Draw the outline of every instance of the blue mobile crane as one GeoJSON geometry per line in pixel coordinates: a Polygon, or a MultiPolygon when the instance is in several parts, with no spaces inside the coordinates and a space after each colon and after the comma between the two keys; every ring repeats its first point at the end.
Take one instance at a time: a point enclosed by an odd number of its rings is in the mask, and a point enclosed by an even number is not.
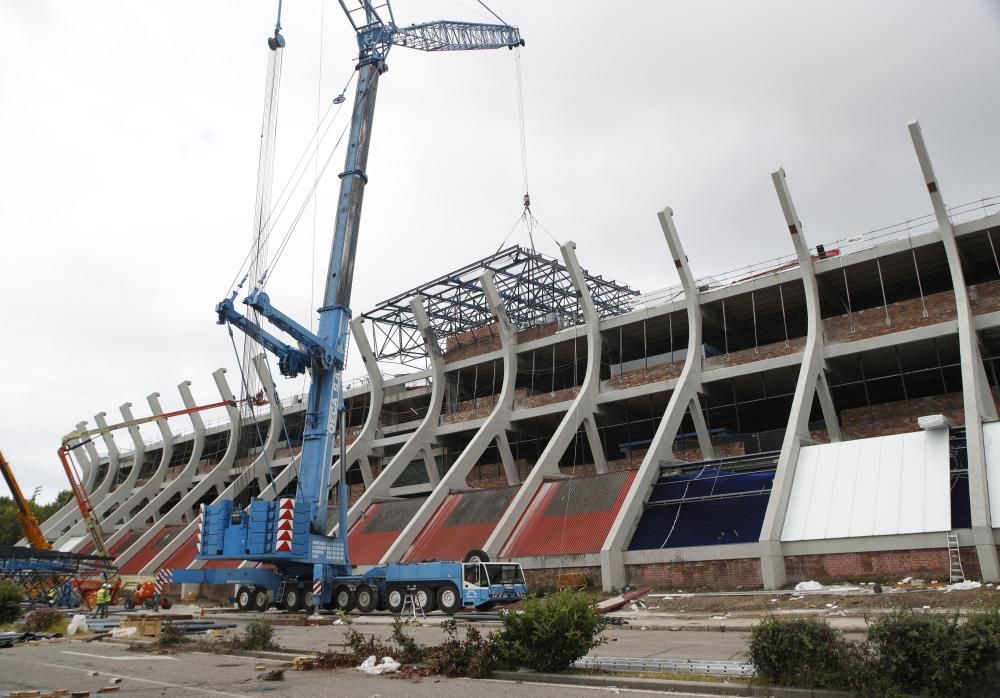
{"type": "MultiPolygon", "coordinates": [[[[460,51],[524,46],[518,29],[510,25],[441,21],[397,27],[389,1],[340,0],[341,6],[356,33],[359,51],[358,77],[344,171],[340,175],[341,182],[324,298],[316,334],[275,308],[265,292],[255,286],[242,302],[295,342],[286,343],[235,309],[236,292],[216,305],[219,324],[233,325],[277,357],[280,372],[288,378],[311,372],[296,496],[269,501],[251,500],[246,510],[227,500],[203,507],[198,536],[198,559],[264,562],[271,568],[170,570],[162,581],[240,585],[236,597],[240,608],[262,610],[274,602],[290,610],[320,606],[367,611],[383,608],[399,612],[408,590],[425,611],[438,607],[452,613],[464,607],[482,607],[523,598],[526,592],[522,570],[517,564],[473,562],[402,563],[374,568],[363,575],[354,575],[347,553],[347,494],[344,473],[338,478],[339,528],[336,536],[327,535],[327,507],[335,435],[344,429],[343,373],[347,346],[353,272],[378,80],[387,69],[386,58],[393,45],[428,51],[460,51]]],[[[282,47],[279,3],[279,25],[268,42],[272,51],[282,47]]]]}

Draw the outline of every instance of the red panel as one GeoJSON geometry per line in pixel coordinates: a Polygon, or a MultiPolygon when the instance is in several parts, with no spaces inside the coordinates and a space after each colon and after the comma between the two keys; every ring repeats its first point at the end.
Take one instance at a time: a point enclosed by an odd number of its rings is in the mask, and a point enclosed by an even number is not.
{"type": "Polygon", "coordinates": [[[109,553],[113,558],[117,558],[120,554],[124,552],[137,540],[146,532],[144,531],[138,530],[131,530],[124,535],[121,539],[109,548],[109,553]]]}
{"type": "Polygon", "coordinates": [[[636,471],[629,471],[623,480],[618,493],[611,507],[605,510],[557,516],[545,516],[544,512],[553,498],[559,493],[559,488],[571,485],[572,479],[544,483],[535,495],[501,553],[505,557],[517,557],[588,553],[599,552],[607,536],[635,476],[636,471]]]}
{"type": "MultiPolygon", "coordinates": [[[[138,551],[128,560],[118,568],[121,574],[130,575],[139,574],[144,567],[170,542],[184,529],[183,525],[164,527],[148,544],[138,551]]],[[[181,553],[185,553],[190,547],[190,559],[194,558],[194,542],[193,537],[170,557],[163,567],[172,567],[185,566],[189,563],[178,565],[175,560],[181,553]]]]}
{"type": "Polygon", "coordinates": [[[463,493],[453,493],[448,496],[422,531],[404,557],[405,562],[414,562],[427,559],[450,560],[462,560],[470,550],[481,549],[495,528],[497,521],[492,521],[456,526],[444,527],[445,522],[458,505],[463,497],[463,493]]]}
{"type": "Polygon", "coordinates": [[[399,534],[400,530],[367,533],[362,530],[373,517],[377,515],[382,506],[379,502],[370,505],[350,529],[348,540],[349,557],[352,564],[377,564],[399,534]]]}

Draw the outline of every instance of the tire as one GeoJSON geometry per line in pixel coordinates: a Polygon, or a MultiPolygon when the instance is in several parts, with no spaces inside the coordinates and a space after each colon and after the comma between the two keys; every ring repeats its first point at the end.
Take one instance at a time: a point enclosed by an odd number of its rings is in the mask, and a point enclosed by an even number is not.
{"type": "Polygon", "coordinates": [[[285,591],[283,602],[284,609],[290,612],[297,612],[301,610],[303,606],[303,594],[301,589],[295,586],[292,586],[285,591]]]}
{"type": "Polygon", "coordinates": [[[462,598],[459,592],[453,584],[446,583],[438,588],[436,598],[438,609],[447,615],[452,615],[462,609],[462,598]]]}
{"type": "Polygon", "coordinates": [[[253,607],[253,589],[248,586],[243,586],[238,589],[236,597],[237,607],[242,611],[250,611],[253,607]]]}
{"type": "Polygon", "coordinates": [[[311,612],[314,610],[315,600],[314,593],[310,590],[306,590],[303,596],[303,606],[304,610],[311,612]]]}
{"type": "Polygon", "coordinates": [[[135,602],[134,598],[130,597],[124,600],[123,605],[126,610],[131,610],[135,609],[135,602]]]}
{"type": "Polygon", "coordinates": [[[394,615],[399,615],[402,611],[406,594],[405,589],[397,587],[390,587],[386,589],[385,602],[387,610],[394,615]]]}
{"type": "Polygon", "coordinates": [[[378,594],[373,588],[367,585],[362,585],[356,591],[355,597],[357,609],[362,613],[369,613],[375,610],[378,603],[378,594]]]}
{"type": "Polygon", "coordinates": [[[147,597],[143,599],[142,604],[143,609],[152,609],[154,606],[154,602],[153,598],[147,597]]]}
{"type": "Polygon", "coordinates": [[[436,609],[436,595],[432,589],[425,587],[417,587],[415,594],[415,600],[417,605],[425,614],[432,612],[436,609]]]}
{"type": "Polygon", "coordinates": [[[480,612],[488,612],[492,610],[495,606],[495,602],[486,602],[476,607],[476,610],[480,612]]]}
{"type": "Polygon", "coordinates": [[[169,610],[173,606],[172,602],[169,598],[161,596],[161,607],[165,610],[169,610]]]}
{"type": "Polygon", "coordinates": [[[468,563],[470,562],[483,563],[489,562],[489,557],[486,552],[478,549],[473,549],[468,552],[463,561],[468,563]]]}
{"type": "Polygon", "coordinates": [[[336,608],[346,613],[351,611],[355,605],[355,595],[354,590],[347,586],[339,586],[334,593],[334,599],[336,608]]]}
{"type": "Polygon", "coordinates": [[[253,610],[261,612],[266,611],[270,605],[270,600],[268,590],[262,587],[255,587],[252,592],[252,606],[253,610]]]}

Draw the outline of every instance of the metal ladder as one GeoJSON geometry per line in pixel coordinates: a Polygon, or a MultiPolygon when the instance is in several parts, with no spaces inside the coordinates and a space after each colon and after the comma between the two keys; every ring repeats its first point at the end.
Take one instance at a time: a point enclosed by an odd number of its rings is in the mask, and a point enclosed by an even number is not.
{"type": "Polygon", "coordinates": [[[416,590],[416,586],[408,586],[406,592],[402,609],[400,615],[410,615],[415,621],[418,617],[418,613],[420,618],[426,618],[423,606],[417,603],[416,590]]]}
{"type": "Polygon", "coordinates": [[[958,536],[957,532],[951,531],[946,533],[949,556],[949,571],[950,583],[965,581],[964,571],[962,566],[958,536]]]}

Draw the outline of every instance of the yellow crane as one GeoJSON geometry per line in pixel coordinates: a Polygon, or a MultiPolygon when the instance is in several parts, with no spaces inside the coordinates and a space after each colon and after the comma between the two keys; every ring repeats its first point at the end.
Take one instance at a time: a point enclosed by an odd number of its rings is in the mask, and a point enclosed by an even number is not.
{"type": "Polygon", "coordinates": [[[51,550],[52,546],[46,539],[41,529],[39,522],[30,508],[29,502],[24,496],[14,476],[9,463],[0,451],[0,471],[11,493],[17,509],[16,516],[23,534],[32,548],[43,550],[51,550]]]}

